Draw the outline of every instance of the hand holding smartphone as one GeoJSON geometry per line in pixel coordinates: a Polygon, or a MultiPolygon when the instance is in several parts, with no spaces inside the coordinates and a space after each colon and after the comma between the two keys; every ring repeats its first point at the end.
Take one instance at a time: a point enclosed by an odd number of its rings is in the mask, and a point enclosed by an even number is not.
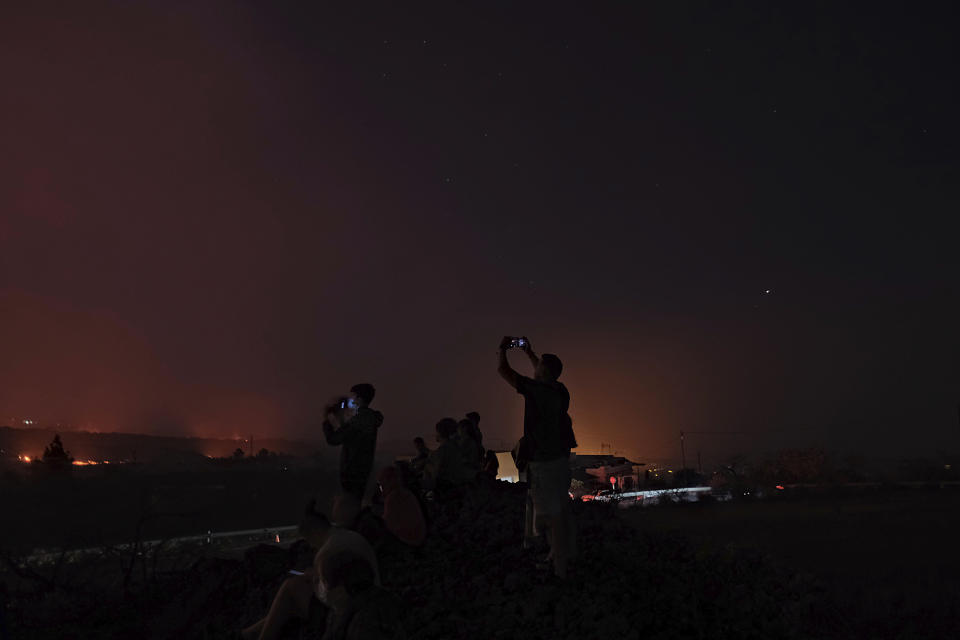
{"type": "Polygon", "coordinates": [[[529,342],[526,337],[515,337],[505,336],[499,345],[501,350],[516,348],[526,351],[530,348],[529,342]]]}

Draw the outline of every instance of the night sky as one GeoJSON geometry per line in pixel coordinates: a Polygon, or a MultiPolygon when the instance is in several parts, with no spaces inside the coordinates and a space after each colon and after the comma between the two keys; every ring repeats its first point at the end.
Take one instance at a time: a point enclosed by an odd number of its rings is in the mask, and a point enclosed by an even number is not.
{"type": "MultiPolygon", "coordinates": [[[[318,438],[322,405],[357,382],[371,381],[386,419],[380,441],[432,435],[436,420],[477,409],[488,441],[519,436],[523,402],[495,373],[501,336],[527,334],[536,350],[561,356],[581,453],[607,442],[639,459],[679,458],[679,430],[735,432],[688,437],[688,451],[756,453],[809,444],[875,454],[960,451],[960,223],[958,57],[954,9],[925,5],[840,7],[837,3],[547,3],[331,4],[164,2],[14,3],[0,18],[0,416],[94,429],[212,436],[261,435],[318,438]]],[[[510,354],[518,371],[531,373],[521,353],[510,354]]]]}

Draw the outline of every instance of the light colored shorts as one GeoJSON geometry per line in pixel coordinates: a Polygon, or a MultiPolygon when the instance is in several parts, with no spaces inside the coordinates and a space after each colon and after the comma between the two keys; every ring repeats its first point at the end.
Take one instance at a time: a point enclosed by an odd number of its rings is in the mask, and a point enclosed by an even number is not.
{"type": "Polygon", "coordinates": [[[571,482],[571,473],[568,456],[548,461],[530,461],[529,466],[529,492],[533,505],[534,519],[560,515],[569,499],[568,493],[571,482]]]}

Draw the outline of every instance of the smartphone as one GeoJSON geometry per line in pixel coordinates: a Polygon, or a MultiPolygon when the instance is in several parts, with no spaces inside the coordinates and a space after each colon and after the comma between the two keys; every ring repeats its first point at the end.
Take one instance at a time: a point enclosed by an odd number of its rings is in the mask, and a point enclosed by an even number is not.
{"type": "Polygon", "coordinates": [[[527,341],[523,338],[513,338],[510,343],[510,348],[521,348],[521,349],[526,347],[527,341]]]}

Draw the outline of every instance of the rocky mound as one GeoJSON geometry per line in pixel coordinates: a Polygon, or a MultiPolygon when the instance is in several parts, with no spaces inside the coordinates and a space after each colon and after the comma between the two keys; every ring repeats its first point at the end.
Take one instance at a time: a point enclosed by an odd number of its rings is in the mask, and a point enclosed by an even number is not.
{"type": "Polygon", "coordinates": [[[836,621],[835,613],[810,579],[787,572],[758,555],[694,548],[683,538],[644,534],[619,519],[613,506],[596,503],[574,503],[579,529],[579,556],[566,582],[556,581],[547,570],[537,569],[537,553],[521,549],[524,486],[500,484],[473,501],[443,505],[434,520],[432,540],[422,555],[388,559],[383,568],[386,584],[397,592],[410,607],[403,624],[410,637],[430,639],[453,638],[654,638],[701,637],[724,638],[794,638],[829,635],[836,621]]]}
{"type": "MultiPolygon", "coordinates": [[[[694,547],[684,538],[647,534],[624,523],[608,504],[574,503],[579,529],[579,554],[567,580],[561,583],[537,565],[538,553],[521,549],[525,486],[496,483],[457,499],[431,506],[430,538],[421,550],[381,558],[383,585],[399,597],[398,636],[411,639],[588,638],[797,638],[834,636],[839,623],[838,614],[809,577],[788,572],[756,554],[694,547]]],[[[313,552],[299,542],[286,549],[265,545],[249,550],[243,560],[204,558],[186,570],[168,573],[112,606],[72,607],[73,614],[65,618],[67,608],[60,609],[58,638],[65,627],[93,635],[157,638],[233,638],[236,630],[263,616],[288,569],[309,566],[313,552]]],[[[322,637],[323,619],[290,626],[287,638],[322,637]]],[[[34,614],[29,637],[41,637],[34,614]]],[[[44,607],[47,616],[57,616],[56,608],[44,607]]]]}

